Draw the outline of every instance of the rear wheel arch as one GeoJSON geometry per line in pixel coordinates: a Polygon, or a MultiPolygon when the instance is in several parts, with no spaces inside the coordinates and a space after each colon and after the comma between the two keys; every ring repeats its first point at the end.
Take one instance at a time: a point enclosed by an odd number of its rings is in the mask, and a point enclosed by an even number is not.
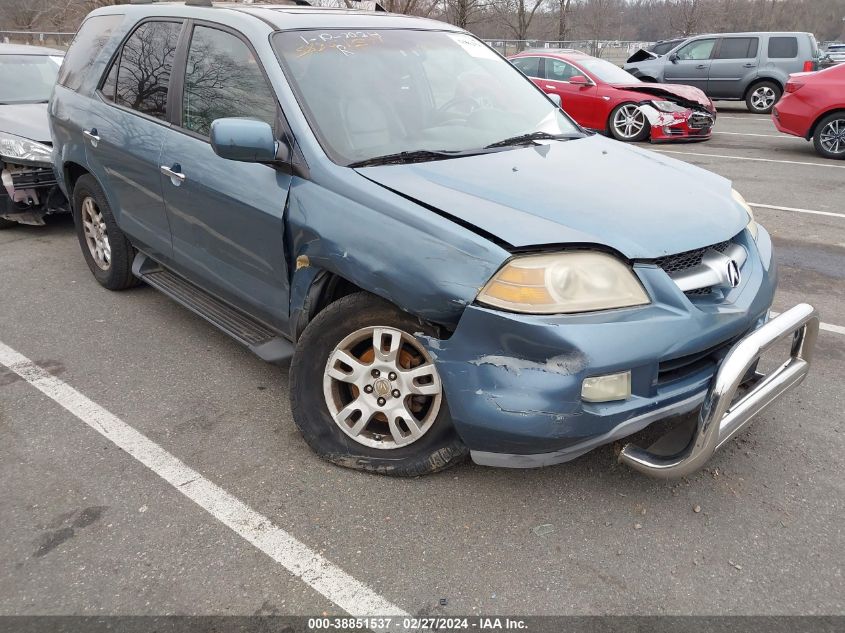
{"type": "Polygon", "coordinates": [[[782,95],[784,88],[784,83],[775,77],[763,76],[758,76],[749,84],[744,93],[742,99],[745,100],[755,87],[759,86],[762,83],[766,83],[766,82],[775,84],[780,90],[782,95]]]}
{"type": "Polygon", "coordinates": [[[810,127],[807,134],[806,139],[808,140],[812,139],[820,122],[824,119],[833,114],[845,113],[845,108],[834,108],[820,114],[814,121],[810,127]]]}

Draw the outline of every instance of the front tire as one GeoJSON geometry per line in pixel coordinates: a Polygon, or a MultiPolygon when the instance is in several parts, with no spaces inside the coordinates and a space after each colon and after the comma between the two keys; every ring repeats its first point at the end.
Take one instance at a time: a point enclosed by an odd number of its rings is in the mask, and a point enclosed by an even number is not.
{"type": "Polygon", "coordinates": [[[750,112],[758,114],[769,114],[782,95],[782,90],[778,84],[770,81],[764,81],[752,86],[746,97],[746,103],[750,112]]]}
{"type": "Polygon", "coordinates": [[[77,236],[86,262],[96,280],[104,287],[111,290],[122,290],[137,285],[140,281],[130,272],[135,252],[130,242],[117,225],[105,195],[96,180],[90,175],[83,175],[77,181],[73,189],[73,210],[77,236]]]}
{"type": "Polygon", "coordinates": [[[813,138],[815,148],[818,154],[826,158],[840,160],[845,159],[845,111],[833,113],[829,115],[820,121],[816,127],[813,138]]]}
{"type": "Polygon", "coordinates": [[[308,445],[321,457],[340,466],[395,476],[418,476],[443,470],[463,460],[468,453],[453,427],[438,372],[430,356],[413,334],[420,332],[435,334],[432,329],[384,300],[363,291],[342,298],[327,306],[306,328],[297,345],[290,369],[290,395],[293,418],[308,445]]]}
{"type": "Polygon", "coordinates": [[[650,137],[651,127],[645,115],[636,103],[623,103],[613,109],[609,116],[608,127],[611,135],[616,139],[625,142],[642,142],[650,137]]]}
{"type": "Polygon", "coordinates": [[[4,218],[0,218],[0,230],[2,230],[10,228],[18,224],[18,223],[4,218]]]}

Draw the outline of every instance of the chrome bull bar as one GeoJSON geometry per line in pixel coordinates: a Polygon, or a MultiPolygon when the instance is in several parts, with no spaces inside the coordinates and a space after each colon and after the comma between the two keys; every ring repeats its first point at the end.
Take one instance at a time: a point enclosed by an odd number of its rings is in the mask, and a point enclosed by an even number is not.
{"type": "Polygon", "coordinates": [[[697,427],[685,449],[674,455],[664,456],[631,444],[625,445],[619,457],[619,461],[640,472],[657,478],[672,478],[686,476],[700,469],[716,451],[748,425],[754,417],[782,395],[801,383],[809,370],[819,327],[819,313],[810,305],[801,303],[781,314],[739,341],[732,347],[722,362],[711,384],[699,413],[697,427]],[[766,376],[758,375],[759,381],[743,396],[734,403],[734,398],[744,379],[761,355],[774,345],[792,336],[792,347],[789,360],[766,376]]]}

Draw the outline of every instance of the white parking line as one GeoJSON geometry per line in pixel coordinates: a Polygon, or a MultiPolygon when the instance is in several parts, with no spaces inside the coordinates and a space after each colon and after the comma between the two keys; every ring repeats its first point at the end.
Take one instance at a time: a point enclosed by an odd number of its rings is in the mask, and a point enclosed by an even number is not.
{"type": "MultiPolygon", "coordinates": [[[[821,322],[820,325],[820,330],[828,331],[834,333],[845,335],[845,327],[821,322]]],[[[780,313],[774,311],[770,311],[770,316],[774,317],[778,316],[780,313]]]]}
{"type": "Polygon", "coordinates": [[[845,169],[845,165],[825,164],[814,162],[809,162],[771,159],[713,154],[697,152],[688,152],[675,150],[653,149],[651,151],[670,154],[674,154],[714,158],[753,161],[771,163],[789,164],[810,166],[826,168],[832,168],[845,169]]]}
{"type": "Polygon", "coordinates": [[[715,135],[727,135],[740,136],[755,137],[778,138],[797,140],[805,140],[798,137],[785,134],[769,134],[749,133],[727,132],[718,131],[713,133],[715,135]]]}
{"type": "Polygon", "coordinates": [[[63,407],[86,424],[132,456],[218,520],[349,614],[356,616],[380,615],[402,617],[408,614],[385,599],[257,512],[209,480],[111,413],[0,341],[0,363],[63,407]]]}
{"type": "Polygon", "coordinates": [[[792,212],[810,214],[834,217],[845,218],[845,214],[841,213],[821,211],[772,205],[757,203],[747,203],[752,207],[757,208],[792,212]]]}
{"type": "Polygon", "coordinates": [[[717,113],[717,119],[733,119],[746,121],[763,122],[771,122],[771,118],[767,117],[747,116],[740,116],[722,115],[717,113]]]}

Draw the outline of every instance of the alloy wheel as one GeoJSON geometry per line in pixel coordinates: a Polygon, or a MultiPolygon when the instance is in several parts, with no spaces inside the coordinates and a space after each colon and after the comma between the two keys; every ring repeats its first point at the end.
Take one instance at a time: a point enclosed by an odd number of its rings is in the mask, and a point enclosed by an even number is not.
{"type": "Polygon", "coordinates": [[[845,154],[845,119],[835,119],[828,122],[820,132],[819,142],[823,149],[832,154],[845,154]]]}
{"type": "Polygon", "coordinates": [[[436,419],[442,402],[442,386],[438,373],[430,356],[416,338],[397,328],[375,326],[360,329],[345,337],[329,355],[323,378],[324,397],[331,417],[343,432],[358,443],[375,449],[393,449],[411,444],[424,436],[436,419]]]}
{"type": "Polygon", "coordinates": [[[86,243],[93,260],[98,267],[104,271],[109,269],[111,264],[111,248],[106,225],[102,214],[95,201],[92,197],[86,197],[83,201],[81,207],[81,217],[86,243]]]}
{"type": "Polygon", "coordinates": [[[770,86],[761,86],[754,90],[751,96],[751,103],[754,108],[759,111],[766,111],[774,105],[776,98],[776,93],[770,86]]]}
{"type": "Polygon", "coordinates": [[[638,106],[633,104],[629,104],[623,106],[617,110],[614,116],[613,123],[614,128],[619,137],[626,139],[632,139],[637,137],[642,131],[646,124],[646,120],[645,116],[638,106]]]}

